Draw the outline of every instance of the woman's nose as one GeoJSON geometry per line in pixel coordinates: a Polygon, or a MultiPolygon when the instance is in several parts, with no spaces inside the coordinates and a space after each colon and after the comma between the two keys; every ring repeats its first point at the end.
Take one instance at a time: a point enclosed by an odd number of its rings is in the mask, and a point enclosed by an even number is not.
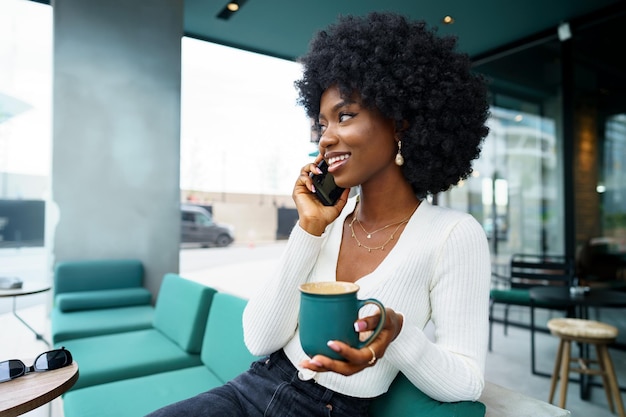
{"type": "Polygon", "coordinates": [[[333,129],[329,126],[324,131],[320,136],[319,145],[320,148],[327,148],[337,143],[338,141],[337,137],[333,129]]]}

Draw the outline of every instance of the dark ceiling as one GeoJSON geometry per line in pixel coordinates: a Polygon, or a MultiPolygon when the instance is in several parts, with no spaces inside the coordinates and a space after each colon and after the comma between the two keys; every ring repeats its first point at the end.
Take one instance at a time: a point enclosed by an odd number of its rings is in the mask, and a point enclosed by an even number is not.
{"type": "Polygon", "coordinates": [[[520,0],[516,1],[496,0],[335,0],[302,1],[294,0],[246,0],[240,10],[227,19],[217,18],[229,0],[184,0],[184,29],[186,35],[225,45],[292,60],[304,53],[313,34],[333,21],[341,14],[353,14],[362,15],[374,10],[398,12],[415,19],[423,19],[430,24],[439,27],[442,34],[450,33],[459,36],[459,48],[476,58],[523,39],[547,33],[556,34],[559,24],[582,18],[598,10],[625,3],[621,0],[520,0]],[[443,25],[442,20],[448,14],[456,20],[453,25],[443,25]]]}
{"type": "MultiPolygon", "coordinates": [[[[318,0],[314,1],[292,0],[235,0],[242,4],[240,10],[223,19],[225,6],[233,0],[182,0],[184,4],[184,32],[187,36],[241,49],[281,58],[293,60],[306,52],[309,41],[316,32],[336,20],[337,16],[346,14],[363,15],[373,11],[393,11],[414,19],[421,19],[433,26],[438,26],[440,34],[452,34],[458,36],[460,49],[476,60],[538,37],[556,36],[559,25],[565,22],[583,21],[595,13],[610,14],[612,9],[621,10],[626,7],[626,0],[428,0],[318,0]],[[454,23],[448,26],[441,21],[448,15],[454,18],[454,23]]],[[[51,4],[51,0],[31,0],[40,3],[51,4]]]]}

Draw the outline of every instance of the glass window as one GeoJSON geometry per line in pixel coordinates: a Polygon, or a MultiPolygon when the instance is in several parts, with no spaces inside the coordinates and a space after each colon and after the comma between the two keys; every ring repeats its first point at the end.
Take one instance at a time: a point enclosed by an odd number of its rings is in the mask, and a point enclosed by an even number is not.
{"type": "Polygon", "coordinates": [[[572,44],[574,96],[577,130],[575,154],[576,162],[575,176],[576,180],[576,191],[577,243],[579,247],[593,240],[609,239],[615,242],[617,251],[626,253],[626,98],[624,87],[626,83],[626,65],[620,53],[616,53],[616,39],[624,39],[626,28],[626,13],[616,13],[606,18],[590,22],[575,32],[572,44]]]}
{"type": "Polygon", "coordinates": [[[35,2],[16,0],[2,0],[0,6],[0,199],[44,199],[48,192],[48,179],[51,167],[51,143],[52,125],[51,121],[52,85],[52,7],[35,2]]]}
{"type": "Polygon", "coordinates": [[[603,152],[603,169],[597,191],[601,194],[602,216],[602,227],[604,231],[604,235],[614,238],[617,246],[614,250],[621,252],[626,252],[626,114],[619,114],[609,118],[606,123],[606,137],[603,152]]]}
{"type": "MultiPolygon", "coordinates": [[[[495,106],[491,107],[490,133],[484,143],[480,159],[474,162],[474,172],[471,178],[461,183],[440,197],[440,204],[471,212],[483,226],[493,253],[505,257],[517,252],[532,253],[558,253],[562,251],[560,215],[562,211],[558,187],[560,175],[554,120],[537,114],[529,103],[519,103],[518,108],[525,107],[527,112],[495,106]]],[[[506,102],[513,103],[512,98],[502,98],[506,102]]]]}
{"type": "Polygon", "coordinates": [[[561,93],[558,44],[550,42],[525,49],[477,66],[476,70],[488,77],[491,94],[491,117],[489,121],[490,132],[483,145],[480,158],[474,162],[474,171],[472,177],[440,196],[439,203],[470,212],[483,225],[495,262],[505,264],[513,253],[548,254],[564,254],[563,153],[561,125],[561,93]]]}
{"type": "Polygon", "coordinates": [[[204,226],[209,226],[213,224],[212,220],[208,217],[205,215],[200,213],[196,213],[195,216],[195,223],[204,226]]]}
{"type": "Polygon", "coordinates": [[[317,148],[310,141],[310,123],[302,107],[297,105],[297,93],[293,82],[301,76],[301,66],[294,62],[184,37],[182,45],[181,138],[181,189],[203,192],[279,195],[290,196],[295,179],[302,166],[313,159],[308,155],[317,148]]]}

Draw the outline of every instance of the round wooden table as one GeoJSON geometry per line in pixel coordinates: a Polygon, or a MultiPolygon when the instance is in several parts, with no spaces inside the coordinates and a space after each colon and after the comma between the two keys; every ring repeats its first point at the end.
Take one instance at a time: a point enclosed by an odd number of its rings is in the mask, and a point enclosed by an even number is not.
{"type": "Polygon", "coordinates": [[[20,415],[39,407],[49,402],[63,394],[73,386],[77,380],[79,375],[78,366],[75,361],[70,365],[56,370],[40,372],[33,372],[9,381],[0,383],[0,417],[11,417],[20,415]]]}
{"type": "Polygon", "coordinates": [[[22,288],[10,289],[0,289],[0,297],[13,297],[12,314],[33,333],[34,333],[37,339],[42,341],[51,347],[51,345],[44,337],[33,328],[20,316],[16,313],[16,297],[35,294],[46,292],[51,289],[51,284],[44,282],[24,282],[22,288]]]}

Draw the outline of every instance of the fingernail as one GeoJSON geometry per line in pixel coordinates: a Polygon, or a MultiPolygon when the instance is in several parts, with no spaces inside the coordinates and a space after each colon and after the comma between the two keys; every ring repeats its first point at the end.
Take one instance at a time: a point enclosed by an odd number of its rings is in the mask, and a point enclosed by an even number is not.
{"type": "Polygon", "coordinates": [[[327,342],[327,346],[334,351],[338,352],[340,351],[340,347],[332,340],[327,342]]]}
{"type": "Polygon", "coordinates": [[[366,322],[362,321],[357,321],[355,322],[354,323],[354,328],[356,332],[360,332],[366,329],[367,325],[366,322]]]}
{"type": "Polygon", "coordinates": [[[310,365],[319,366],[317,367],[322,367],[322,365],[319,361],[311,359],[307,360],[305,360],[301,361],[299,365],[304,368],[308,367],[310,365]]]}
{"type": "Polygon", "coordinates": [[[316,191],[315,186],[313,185],[311,185],[312,190],[311,190],[314,194],[316,191]]]}

